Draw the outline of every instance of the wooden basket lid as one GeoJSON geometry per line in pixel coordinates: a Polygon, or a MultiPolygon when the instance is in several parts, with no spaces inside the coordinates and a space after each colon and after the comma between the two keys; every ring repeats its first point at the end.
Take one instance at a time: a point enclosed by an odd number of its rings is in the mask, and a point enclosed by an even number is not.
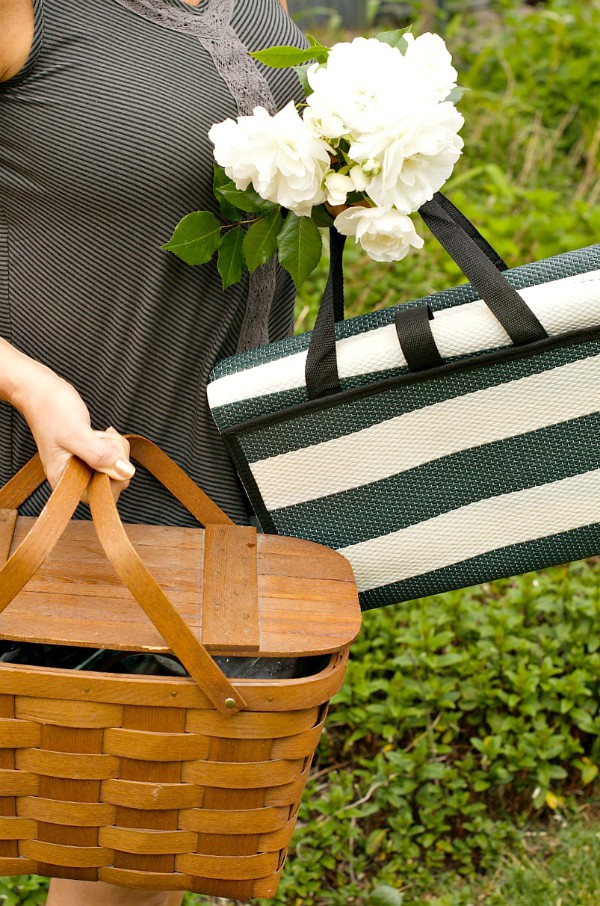
{"type": "MultiPolygon", "coordinates": [[[[299,539],[259,534],[251,527],[212,524],[205,529],[136,525],[125,525],[126,532],[137,553],[186,624],[212,654],[276,656],[302,656],[334,652],[347,646],[359,634],[361,617],[358,596],[350,563],[339,553],[321,545],[299,539]]],[[[0,638],[37,642],[158,652],[171,650],[115,571],[104,552],[91,522],[72,520],[41,568],[0,615],[0,638]]],[[[0,515],[0,566],[16,549],[36,520],[29,517],[17,517],[16,510],[1,510],[0,515]]]]}

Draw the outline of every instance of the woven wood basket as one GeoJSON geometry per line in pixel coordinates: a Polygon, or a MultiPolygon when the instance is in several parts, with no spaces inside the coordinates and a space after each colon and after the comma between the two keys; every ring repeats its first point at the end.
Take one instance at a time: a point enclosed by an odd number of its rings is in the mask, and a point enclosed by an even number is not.
{"type": "Polygon", "coordinates": [[[183,890],[244,900],[275,895],[312,757],[321,733],[330,697],[342,686],[350,644],[360,628],[360,611],[351,568],[340,554],[309,542],[257,534],[253,528],[237,526],[159,449],[143,438],[131,437],[132,456],[152,472],[204,525],[206,529],[121,525],[107,479],[73,459],[38,520],[17,516],[17,508],[45,477],[37,456],[0,491],[0,638],[176,654],[190,677],[151,677],[75,671],[0,663],[0,875],[36,874],[107,882],[133,888],[183,890]],[[326,668],[307,678],[272,680],[227,679],[209,654],[274,657],[330,654],[326,668]],[[87,487],[94,522],[72,520],[72,514],[87,487]]]}

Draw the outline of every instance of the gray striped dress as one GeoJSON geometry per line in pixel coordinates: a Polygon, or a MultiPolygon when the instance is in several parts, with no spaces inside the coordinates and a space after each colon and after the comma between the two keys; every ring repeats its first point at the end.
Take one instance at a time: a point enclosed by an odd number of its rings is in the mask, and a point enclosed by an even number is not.
{"type": "MultiPolygon", "coordinates": [[[[237,478],[216,431],[206,401],[206,379],[215,362],[239,349],[247,305],[258,304],[261,293],[274,292],[268,320],[270,338],[281,338],[291,331],[294,289],[282,272],[267,273],[250,288],[247,281],[223,292],[214,265],[191,268],[160,248],[183,215],[198,208],[216,208],[212,193],[212,147],[206,135],[213,122],[251,110],[255,103],[279,108],[300,90],[293,72],[268,69],[251,62],[245,51],[280,43],[303,43],[303,38],[275,0],[202,0],[197,8],[176,0],[35,0],[35,39],[28,61],[19,76],[0,86],[0,334],[28,355],[45,363],[75,385],[91,411],[93,427],[143,433],[158,443],[238,522],[248,521],[247,507],[237,478]]],[[[193,519],[142,469],[119,504],[124,520],[193,525],[193,519]]],[[[26,423],[9,405],[0,402],[0,485],[36,451],[26,423]]],[[[23,506],[24,514],[36,514],[49,494],[45,486],[23,506]]]]}

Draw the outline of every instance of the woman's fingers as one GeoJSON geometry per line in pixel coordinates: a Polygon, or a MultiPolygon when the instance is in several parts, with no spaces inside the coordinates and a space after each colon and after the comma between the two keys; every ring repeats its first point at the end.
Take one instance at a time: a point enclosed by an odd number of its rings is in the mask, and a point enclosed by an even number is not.
{"type": "Polygon", "coordinates": [[[88,454],[91,458],[83,457],[90,466],[98,471],[108,474],[113,480],[122,482],[130,480],[135,473],[135,468],[128,458],[130,450],[128,441],[113,428],[109,427],[104,431],[93,431],[98,442],[93,451],[88,454]]]}
{"type": "MultiPolygon", "coordinates": [[[[128,488],[135,469],[129,460],[129,444],[126,438],[120,435],[114,428],[110,427],[103,431],[98,430],[92,431],[96,442],[85,454],[76,453],[95,470],[107,474],[111,479],[111,491],[116,503],[121,493],[128,488]]],[[[87,490],[82,497],[83,503],[88,503],[87,490]]]]}

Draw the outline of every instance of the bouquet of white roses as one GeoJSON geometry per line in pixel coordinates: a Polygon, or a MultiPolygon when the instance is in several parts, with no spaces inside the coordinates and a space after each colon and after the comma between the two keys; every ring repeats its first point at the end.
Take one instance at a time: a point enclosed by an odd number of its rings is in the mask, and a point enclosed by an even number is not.
{"type": "Polygon", "coordinates": [[[239,280],[246,266],[251,272],[276,255],[299,287],[320,260],[322,242],[319,228],[333,223],[338,232],[354,238],[375,261],[401,260],[410,250],[424,245],[410,217],[444,185],[461,153],[463,143],[458,133],[464,121],[454,105],[461,95],[451,57],[441,37],[427,33],[415,38],[411,33],[395,31],[326,47],[310,38],[310,48],[276,47],[252,54],[257,60],[274,67],[294,66],[302,81],[307,100],[298,108],[292,101],[274,116],[257,106],[252,115],[229,119],[213,126],[209,133],[216,159],[214,189],[222,219],[207,211],[195,212],[182,219],[165,247],[190,264],[206,263],[216,252],[224,288],[239,280]]]}

